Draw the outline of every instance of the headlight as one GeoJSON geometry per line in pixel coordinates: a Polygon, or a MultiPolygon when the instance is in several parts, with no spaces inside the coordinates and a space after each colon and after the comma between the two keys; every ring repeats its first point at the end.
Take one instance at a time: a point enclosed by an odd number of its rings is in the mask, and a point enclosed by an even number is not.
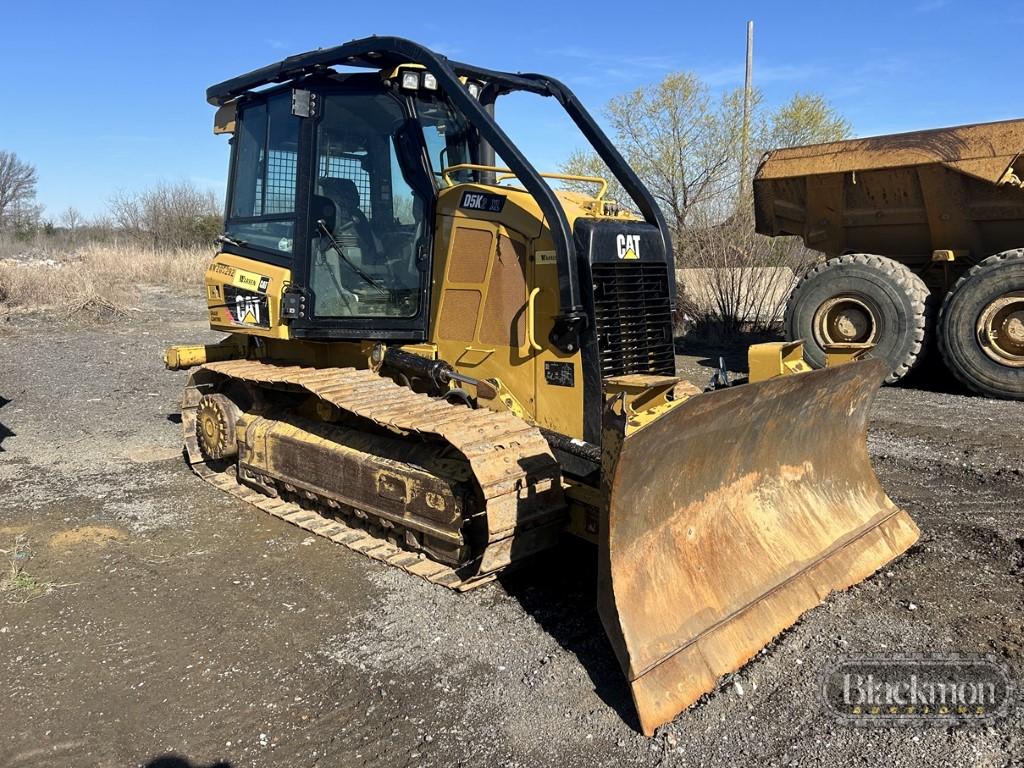
{"type": "Polygon", "coordinates": [[[422,82],[423,88],[427,90],[437,90],[438,84],[435,76],[428,72],[423,72],[422,82]]]}
{"type": "Polygon", "coordinates": [[[478,99],[480,95],[482,87],[480,83],[469,81],[466,86],[470,94],[473,98],[478,99]]]}
{"type": "Polygon", "coordinates": [[[401,73],[401,88],[409,90],[414,90],[418,89],[420,81],[419,74],[418,72],[411,70],[406,70],[401,73]]]}

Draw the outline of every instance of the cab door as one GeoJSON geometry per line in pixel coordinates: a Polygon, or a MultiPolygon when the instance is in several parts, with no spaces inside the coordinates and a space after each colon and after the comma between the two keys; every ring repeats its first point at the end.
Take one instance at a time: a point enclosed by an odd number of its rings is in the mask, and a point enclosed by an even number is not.
{"type": "Polygon", "coordinates": [[[295,286],[305,301],[291,324],[292,336],[325,339],[385,339],[393,341],[423,341],[427,332],[431,228],[436,192],[425,160],[422,135],[407,102],[378,86],[371,88],[342,85],[317,88],[318,112],[308,120],[305,136],[306,158],[300,164],[299,190],[307,196],[302,257],[294,274],[295,286]]]}
{"type": "MultiPolygon", "coordinates": [[[[536,242],[531,265],[532,307],[528,314],[533,326],[530,336],[534,344],[531,348],[534,370],[537,405],[534,418],[540,427],[574,438],[581,438],[594,443],[600,443],[601,391],[599,372],[590,364],[596,361],[593,327],[588,328],[581,338],[581,349],[571,353],[564,353],[553,346],[548,339],[559,310],[559,275],[554,253],[549,240],[536,242]]],[[[583,295],[589,297],[589,292],[584,284],[583,295]]],[[[586,281],[588,272],[583,272],[582,280],[586,281]]]]}

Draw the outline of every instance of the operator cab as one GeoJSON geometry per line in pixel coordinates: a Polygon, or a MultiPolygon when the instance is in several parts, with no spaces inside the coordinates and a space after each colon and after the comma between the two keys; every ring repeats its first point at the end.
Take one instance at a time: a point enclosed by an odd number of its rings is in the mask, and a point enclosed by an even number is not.
{"type": "Polygon", "coordinates": [[[401,86],[406,71],[419,78],[417,70],[399,70],[394,78],[370,74],[319,74],[298,83],[245,96],[237,106],[225,231],[228,244],[245,256],[290,268],[295,284],[308,290],[311,305],[307,316],[295,318],[293,325],[341,330],[355,327],[365,337],[367,320],[374,329],[396,332],[425,328],[434,202],[446,166],[477,162],[477,135],[437,91],[401,86]]]}

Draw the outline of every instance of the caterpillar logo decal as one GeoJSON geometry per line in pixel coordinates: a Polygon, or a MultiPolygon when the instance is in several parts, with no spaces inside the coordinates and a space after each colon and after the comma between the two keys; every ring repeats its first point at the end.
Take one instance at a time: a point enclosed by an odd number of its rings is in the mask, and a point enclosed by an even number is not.
{"type": "Polygon", "coordinates": [[[616,251],[619,259],[628,260],[636,260],[640,258],[640,235],[620,233],[616,237],[616,251]]]}
{"type": "Polygon", "coordinates": [[[238,295],[233,310],[236,322],[243,325],[260,325],[261,309],[258,302],[254,297],[248,296],[244,297],[238,295]]]}
{"type": "Polygon", "coordinates": [[[266,295],[238,289],[232,286],[226,286],[224,292],[225,305],[234,324],[250,327],[269,328],[270,322],[268,301],[266,295]]]}

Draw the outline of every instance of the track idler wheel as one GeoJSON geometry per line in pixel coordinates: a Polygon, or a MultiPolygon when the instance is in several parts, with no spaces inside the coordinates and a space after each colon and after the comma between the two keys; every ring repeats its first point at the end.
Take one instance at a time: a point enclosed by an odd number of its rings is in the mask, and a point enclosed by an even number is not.
{"type": "Polygon", "coordinates": [[[217,460],[232,458],[238,454],[236,435],[236,425],[241,413],[235,403],[222,393],[206,394],[201,398],[197,409],[196,426],[198,440],[201,451],[208,459],[217,460]]]}

